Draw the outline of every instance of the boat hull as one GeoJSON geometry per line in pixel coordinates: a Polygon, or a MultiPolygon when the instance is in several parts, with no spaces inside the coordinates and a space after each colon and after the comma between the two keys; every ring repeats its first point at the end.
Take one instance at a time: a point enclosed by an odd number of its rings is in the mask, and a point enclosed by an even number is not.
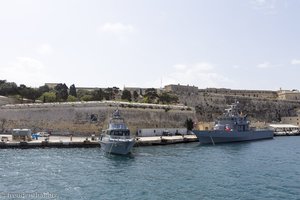
{"type": "Polygon", "coordinates": [[[134,139],[130,139],[132,140],[116,140],[100,141],[101,149],[107,153],[118,154],[125,155],[130,153],[133,146],[135,142],[134,139]]]}
{"type": "Polygon", "coordinates": [[[201,144],[209,144],[222,143],[235,142],[250,141],[254,140],[271,139],[274,137],[274,133],[272,130],[268,130],[248,131],[243,132],[233,131],[223,131],[219,130],[209,131],[201,131],[193,130],[194,134],[196,135],[198,139],[201,144]]]}

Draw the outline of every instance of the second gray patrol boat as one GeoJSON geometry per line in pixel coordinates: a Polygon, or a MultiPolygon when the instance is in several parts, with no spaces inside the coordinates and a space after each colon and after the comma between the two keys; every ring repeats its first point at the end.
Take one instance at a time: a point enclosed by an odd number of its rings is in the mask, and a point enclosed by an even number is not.
{"type": "Polygon", "coordinates": [[[218,118],[218,119],[215,123],[214,130],[208,131],[210,130],[201,131],[197,130],[193,130],[198,139],[200,143],[205,144],[225,143],[228,142],[236,142],[256,140],[267,139],[272,139],[274,134],[273,130],[264,129],[266,130],[259,130],[253,129],[249,127],[250,123],[247,119],[247,115],[243,115],[239,114],[238,109],[239,102],[236,102],[231,105],[222,116],[218,118]]]}

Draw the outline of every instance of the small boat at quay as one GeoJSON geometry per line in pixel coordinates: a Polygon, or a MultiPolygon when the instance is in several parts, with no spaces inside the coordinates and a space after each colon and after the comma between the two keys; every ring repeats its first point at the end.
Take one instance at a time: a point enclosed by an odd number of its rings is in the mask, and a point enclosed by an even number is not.
{"type": "Polygon", "coordinates": [[[213,144],[218,143],[237,142],[257,140],[266,139],[272,139],[274,135],[274,131],[267,129],[258,130],[254,128],[250,128],[250,123],[247,118],[247,115],[243,115],[239,113],[239,108],[238,110],[239,102],[237,101],[231,105],[228,109],[225,109],[226,112],[220,117],[216,121],[214,126],[214,130],[204,130],[206,131],[193,130],[194,134],[196,135],[198,139],[201,144],[213,144]]]}
{"type": "Polygon", "coordinates": [[[108,129],[102,131],[102,133],[100,136],[99,141],[102,150],[108,153],[125,155],[130,153],[133,146],[135,142],[135,138],[131,137],[130,131],[126,125],[124,120],[121,116],[119,110],[117,109],[112,115],[112,116],[109,122],[108,129]]]}
{"type": "Polygon", "coordinates": [[[274,128],[274,135],[277,136],[293,136],[300,135],[300,130],[299,126],[290,124],[270,124],[270,126],[273,130],[274,128]]]}

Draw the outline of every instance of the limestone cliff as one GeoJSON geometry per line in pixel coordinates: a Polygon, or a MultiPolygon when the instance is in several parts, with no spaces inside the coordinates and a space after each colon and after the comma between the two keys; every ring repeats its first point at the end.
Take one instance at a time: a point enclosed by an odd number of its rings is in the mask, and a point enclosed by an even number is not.
{"type": "Polygon", "coordinates": [[[261,98],[247,97],[235,95],[218,94],[206,93],[195,93],[193,94],[180,94],[180,102],[186,104],[186,105],[195,107],[196,116],[199,121],[213,121],[224,112],[224,110],[228,105],[233,103],[236,100],[240,102],[241,112],[248,115],[252,121],[275,122],[279,122],[282,116],[296,116],[297,112],[300,108],[300,101],[291,101],[272,99],[261,98]]]}

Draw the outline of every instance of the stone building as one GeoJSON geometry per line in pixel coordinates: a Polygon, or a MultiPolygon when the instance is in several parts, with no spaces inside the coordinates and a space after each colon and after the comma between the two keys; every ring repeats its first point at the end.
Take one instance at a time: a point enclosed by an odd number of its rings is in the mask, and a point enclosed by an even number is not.
{"type": "Polygon", "coordinates": [[[300,124],[300,116],[296,116],[298,117],[281,117],[281,123],[286,124],[290,124],[299,126],[300,124]]]}
{"type": "Polygon", "coordinates": [[[46,84],[44,85],[49,87],[49,89],[53,89],[60,83],[44,83],[46,84]]]}
{"type": "Polygon", "coordinates": [[[85,91],[89,91],[92,92],[90,91],[100,90],[100,89],[104,91],[106,88],[91,87],[76,87],[77,92],[78,91],[81,90],[85,91]]]}
{"type": "Polygon", "coordinates": [[[297,90],[291,90],[293,91],[285,90],[282,90],[278,91],[278,99],[283,100],[296,100],[296,101],[300,100],[300,92],[297,90]]]}
{"type": "Polygon", "coordinates": [[[213,130],[214,124],[214,122],[199,122],[197,123],[196,123],[194,128],[197,130],[213,130]]]}
{"type": "Polygon", "coordinates": [[[168,92],[181,93],[198,93],[199,88],[195,86],[183,85],[177,84],[179,85],[172,84],[170,85],[166,85],[164,88],[164,90],[168,92]]]}
{"type": "Polygon", "coordinates": [[[209,88],[205,89],[199,89],[199,92],[206,93],[211,93],[229,95],[240,96],[247,97],[260,98],[273,99],[277,99],[278,95],[277,96],[277,92],[273,91],[265,90],[239,90],[223,88],[209,88]]]}

